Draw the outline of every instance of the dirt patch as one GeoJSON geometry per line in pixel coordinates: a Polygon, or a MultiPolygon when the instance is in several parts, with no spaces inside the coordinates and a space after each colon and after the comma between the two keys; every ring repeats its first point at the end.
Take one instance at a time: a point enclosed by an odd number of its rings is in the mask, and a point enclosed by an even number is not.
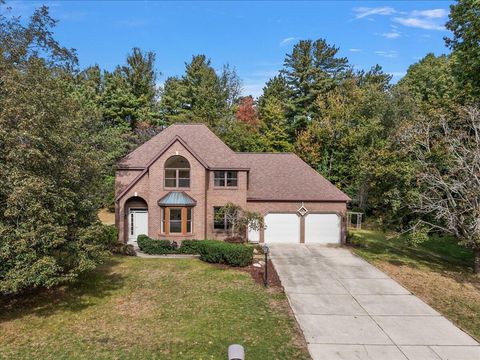
{"type": "MultiPolygon", "coordinates": [[[[246,267],[233,267],[223,264],[211,264],[220,269],[229,269],[246,272],[250,274],[255,281],[255,282],[259,284],[264,285],[265,266],[257,267],[253,266],[253,264],[246,267]]],[[[275,269],[271,260],[268,260],[268,286],[273,287],[282,288],[281,283],[278,275],[275,269]]]]}
{"type": "Polygon", "coordinates": [[[115,223],[115,214],[107,210],[109,209],[101,209],[98,213],[98,217],[102,224],[107,225],[114,225],[115,223]]]}
{"type": "MultiPolygon", "coordinates": [[[[265,270],[265,266],[260,267],[256,267],[252,265],[241,269],[250,274],[255,281],[255,282],[263,285],[264,283],[265,270]]],[[[270,259],[267,263],[268,269],[267,268],[268,282],[268,286],[275,287],[281,287],[281,283],[278,275],[270,259]]]]}

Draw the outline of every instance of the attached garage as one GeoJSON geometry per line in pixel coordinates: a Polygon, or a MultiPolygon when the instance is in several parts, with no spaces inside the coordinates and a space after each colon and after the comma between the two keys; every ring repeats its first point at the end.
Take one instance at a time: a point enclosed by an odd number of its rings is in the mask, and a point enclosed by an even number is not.
{"type": "Polygon", "coordinates": [[[264,220],[266,227],[264,231],[264,243],[300,243],[300,217],[294,213],[270,213],[265,216],[264,220]]]}
{"type": "Polygon", "coordinates": [[[305,216],[305,244],[339,244],[341,241],[341,220],[339,215],[333,213],[325,214],[312,214],[312,213],[305,216]]]}
{"type": "MultiPolygon", "coordinates": [[[[342,224],[340,215],[336,213],[306,213],[303,217],[296,213],[268,213],[264,218],[266,227],[263,233],[264,243],[270,243],[297,244],[301,243],[312,244],[341,244],[342,231],[341,226],[342,224]]],[[[248,238],[250,242],[259,242],[261,237],[259,231],[254,231],[250,230],[248,233],[248,238]]]]}

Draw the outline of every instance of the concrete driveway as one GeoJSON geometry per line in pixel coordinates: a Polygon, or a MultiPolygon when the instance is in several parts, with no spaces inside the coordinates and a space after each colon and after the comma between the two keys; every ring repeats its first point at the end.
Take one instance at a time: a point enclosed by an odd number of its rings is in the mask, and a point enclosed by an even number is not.
{"type": "Polygon", "coordinates": [[[328,247],[320,245],[275,245],[270,245],[272,259],[297,320],[305,336],[311,356],[315,360],[368,360],[480,360],[480,346],[476,341],[385,274],[348,250],[343,248],[328,247]]]}

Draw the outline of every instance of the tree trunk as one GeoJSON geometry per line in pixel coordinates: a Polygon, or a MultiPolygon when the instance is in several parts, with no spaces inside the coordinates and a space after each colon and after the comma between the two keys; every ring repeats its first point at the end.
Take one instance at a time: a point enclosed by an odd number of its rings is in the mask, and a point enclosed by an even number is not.
{"type": "Polygon", "coordinates": [[[480,274],[480,248],[476,248],[475,250],[474,248],[474,271],[476,274],[480,274]]]}

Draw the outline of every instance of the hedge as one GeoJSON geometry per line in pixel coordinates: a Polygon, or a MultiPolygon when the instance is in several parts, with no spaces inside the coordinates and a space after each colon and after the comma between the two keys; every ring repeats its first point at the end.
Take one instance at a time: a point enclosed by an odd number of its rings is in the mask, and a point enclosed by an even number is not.
{"type": "Polygon", "coordinates": [[[150,238],[145,235],[139,235],[137,238],[137,243],[140,249],[144,252],[148,254],[162,255],[165,254],[198,254],[198,244],[202,241],[196,240],[183,240],[180,248],[175,241],[165,240],[158,240],[150,238]]]}
{"type": "Polygon", "coordinates": [[[201,260],[206,262],[226,264],[232,266],[239,266],[241,267],[251,265],[253,258],[253,247],[237,244],[232,244],[214,240],[205,240],[200,242],[199,251],[201,260]]]}
{"type": "Polygon", "coordinates": [[[182,254],[199,254],[199,247],[203,241],[204,240],[183,240],[180,247],[178,248],[178,252],[182,254]]]}
{"type": "Polygon", "coordinates": [[[158,240],[152,239],[145,235],[139,235],[137,238],[137,243],[140,249],[144,252],[148,254],[156,254],[160,255],[177,253],[177,249],[172,244],[169,240],[158,240]]]}
{"type": "Polygon", "coordinates": [[[232,266],[246,266],[251,264],[253,259],[253,247],[240,244],[231,244],[216,240],[183,240],[181,246],[177,248],[176,243],[166,240],[158,240],[152,239],[145,235],[139,235],[137,241],[139,248],[144,252],[148,254],[156,254],[160,255],[167,254],[200,254],[200,259],[205,262],[225,264],[232,266]]]}

